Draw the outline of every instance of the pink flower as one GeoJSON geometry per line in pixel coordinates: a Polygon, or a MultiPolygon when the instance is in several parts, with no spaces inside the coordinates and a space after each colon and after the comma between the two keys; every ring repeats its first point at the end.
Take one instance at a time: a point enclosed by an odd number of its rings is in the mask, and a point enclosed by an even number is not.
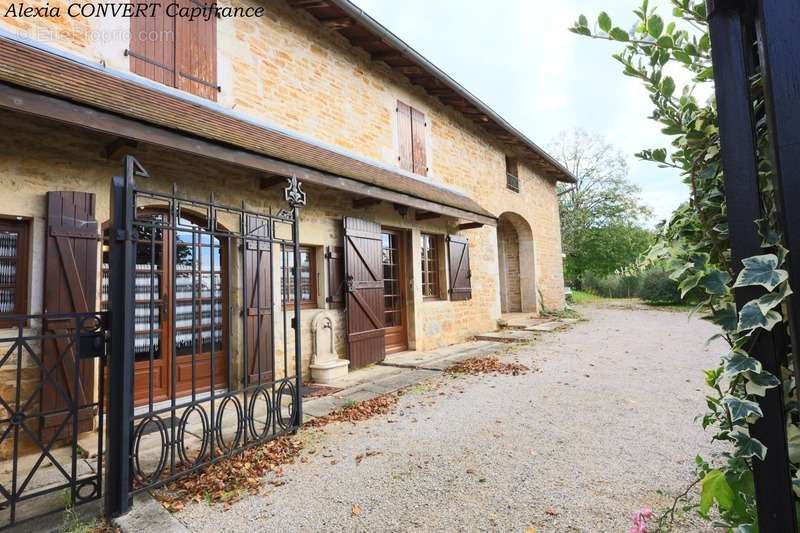
{"type": "Polygon", "coordinates": [[[649,508],[643,508],[633,514],[632,517],[633,524],[627,533],[648,533],[648,528],[647,521],[653,517],[653,511],[649,508]]]}

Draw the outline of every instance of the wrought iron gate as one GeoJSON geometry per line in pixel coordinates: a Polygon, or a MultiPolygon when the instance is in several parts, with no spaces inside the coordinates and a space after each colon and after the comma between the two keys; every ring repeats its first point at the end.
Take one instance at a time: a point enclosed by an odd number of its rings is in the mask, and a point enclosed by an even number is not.
{"type": "Polygon", "coordinates": [[[213,196],[205,200],[183,197],[174,188],[168,193],[138,189],[135,179],[149,176],[133,157],[127,156],[125,176],[114,179],[112,187],[112,218],[108,236],[109,250],[103,261],[107,268],[108,299],[112,322],[112,351],[109,367],[110,386],[107,513],[113,516],[127,511],[131,494],[167,483],[243,449],[295,430],[302,419],[300,337],[299,324],[302,281],[299,276],[298,213],[306,199],[296,178],[290,178],[284,195],[289,208],[265,212],[219,204],[213,196]]]}
{"type": "Polygon", "coordinates": [[[104,395],[102,379],[96,395],[85,393],[83,380],[98,368],[102,374],[104,368],[107,325],[107,313],[83,313],[23,315],[4,318],[4,334],[0,341],[0,371],[13,380],[15,386],[0,388],[0,454],[3,460],[0,482],[0,528],[74,505],[91,501],[101,497],[103,481],[103,435],[104,395]],[[81,433],[78,422],[87,418],[97,430],[81,433]],[[50,393],[59,400],[49,406],[41,401],[45,393],[50,393]]]}

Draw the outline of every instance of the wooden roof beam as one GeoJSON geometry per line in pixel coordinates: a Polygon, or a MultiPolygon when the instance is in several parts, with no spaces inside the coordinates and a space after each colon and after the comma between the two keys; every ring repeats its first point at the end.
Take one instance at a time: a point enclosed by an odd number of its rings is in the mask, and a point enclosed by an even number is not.
{"type": "Polygon", "coordinates": [[[322,18],[319,19],[322,24],[328,28],[333,30],[337,30],[347,28],[352,26],[356,23],[353,19],[347,16],[340,16],[342,17],[322,18]]]}
{"type": "Polygon", "coordinates": [[[440,213],[417,211],[414,218],[418,221],[433,219],[439,218],[442,216],[440,213]]]}
{"type": "Polygon", "coordinates": [[[357,209],[361,209],[369,207],[373,205],[380,204],[382,200],[374,197],[364,197],[353,200],[352,204],[353,208],[357,209]]]}

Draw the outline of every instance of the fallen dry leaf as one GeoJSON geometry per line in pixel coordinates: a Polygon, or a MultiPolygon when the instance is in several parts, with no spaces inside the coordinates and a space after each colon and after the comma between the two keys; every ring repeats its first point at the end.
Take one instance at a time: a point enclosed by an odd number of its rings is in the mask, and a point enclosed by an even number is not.
{"type": "Polygon", "coordinates": [[[527,373],[530,369],[524,365],[517,363],[503,363],[495,356],[481,357],[467,359],[452,366],[446,370],[447,373],[456,374],[481,374],[494,373],[514,375],[519,375],[527,373]]]}
{"type": "Polygon", "coordinates": [[[322,427],[331,423],[346,422],[354,423],[360,421],[366,420],[375,416],[389,413],[398,402],[400,393],[398,392],[379,396],[372,399],[356,403],[332,412],[328,416],[314,419],[309,421],[304,425],[312,427],[322,427]]]}
{"type": "MultiPolygon", "coordinates": [[[[261,445],[251,447],[232,457],[216,462],[201,470],[186,477],[167,484],[164,489],[156,492],[155,496],[168,511],[175,512],[182,510],[187,502],[206,500],[212,503],[219,503],[228,506],[246,493],[255,494],[261,492],[264,476],[271,471],[279,475],[283,474],[282,465],[292,463],[302,449],[302,444],[286,437],[280,437],[261,445]]],[[[269,482],[276,486],[286,484],[281,480],[273,480],[269,482]]]]}
{"type": "Polygon", "coordinates": [[[545,513],[551,516],[557,516],[559,513],[557,509],[555,509],[552,505],[545,510],[545,513]]]}
{"type": "Polygon", "coordinates": [[[358,505],[354,504],[353,503],[351,510],[352,516],[359,516],[361,515],[363,511],[362,510],[358,505]]]}

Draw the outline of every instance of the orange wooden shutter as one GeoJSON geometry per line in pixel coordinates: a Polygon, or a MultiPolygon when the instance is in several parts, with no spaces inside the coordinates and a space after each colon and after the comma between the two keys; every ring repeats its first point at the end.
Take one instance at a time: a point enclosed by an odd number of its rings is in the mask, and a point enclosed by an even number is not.
{"type": "Polygon", "coordinates": [[[165,4],[156,9],[155,17],[132,17],[130,24],[131,32],[130,47],[127,52],[130,58],[130,68],[132,72],[162,84],[175,87],[175,18],[168,17],[166,13],[165,4]]]}
{"type": "Polygon", "coordinates": [[[410,171],[414,171],[411,107],[399,101],[397,103],[397,126],[399,154],[398,158],[399,166],[404,169],[410,171]]]}
{"type": "MultiPolygon", "coordinates": [[[[191,21],[187,18],[177,16],[175,20],[176,32],[175,53],[176,75],[176,87],[180,89],[211,100],[216,100],[218,90],[216,64],[216,17],[211,17],[207,20],[200,18],[191,21]]],[[[204,4],[190,0],[180,0],[179,4],[188,7],[195,5],[201,6],[204,4]]]]}
{"type": "Polygon", "coordinates": [[[427,175],[426,132],[426,125],[425,115],[421,112],[411,107],[412,137],[413,172],[422,175],[427,175]]]}
{"type": "MultiPolygon", "coordinates": [[[[42,342],[42,370],[41,410],[45,412],[68,408],[71,401],[83,405],[92,402],[94,391],[94,359],[77,362],[74,344],[70,342],[69,335],[75,328],[76,320],[47,318],[62,313],[87,313],[96,311],[99,233],[95,215],[95,194],[79,192],[47,192],[47,216],[44,289],[44,330],[54,336],[42,342]],[[78,387],[75,389],[75,373],[79,368],[78,387]]],[[[42,429],[43,437],[64,437],[71,433],[71,428],[63,430],[62,422],[67,415],[59,414],[45,417],[42,429]]],[[[79,432],[91,430],[93,413],[88,408],[79,415],[79,432]]]]}

